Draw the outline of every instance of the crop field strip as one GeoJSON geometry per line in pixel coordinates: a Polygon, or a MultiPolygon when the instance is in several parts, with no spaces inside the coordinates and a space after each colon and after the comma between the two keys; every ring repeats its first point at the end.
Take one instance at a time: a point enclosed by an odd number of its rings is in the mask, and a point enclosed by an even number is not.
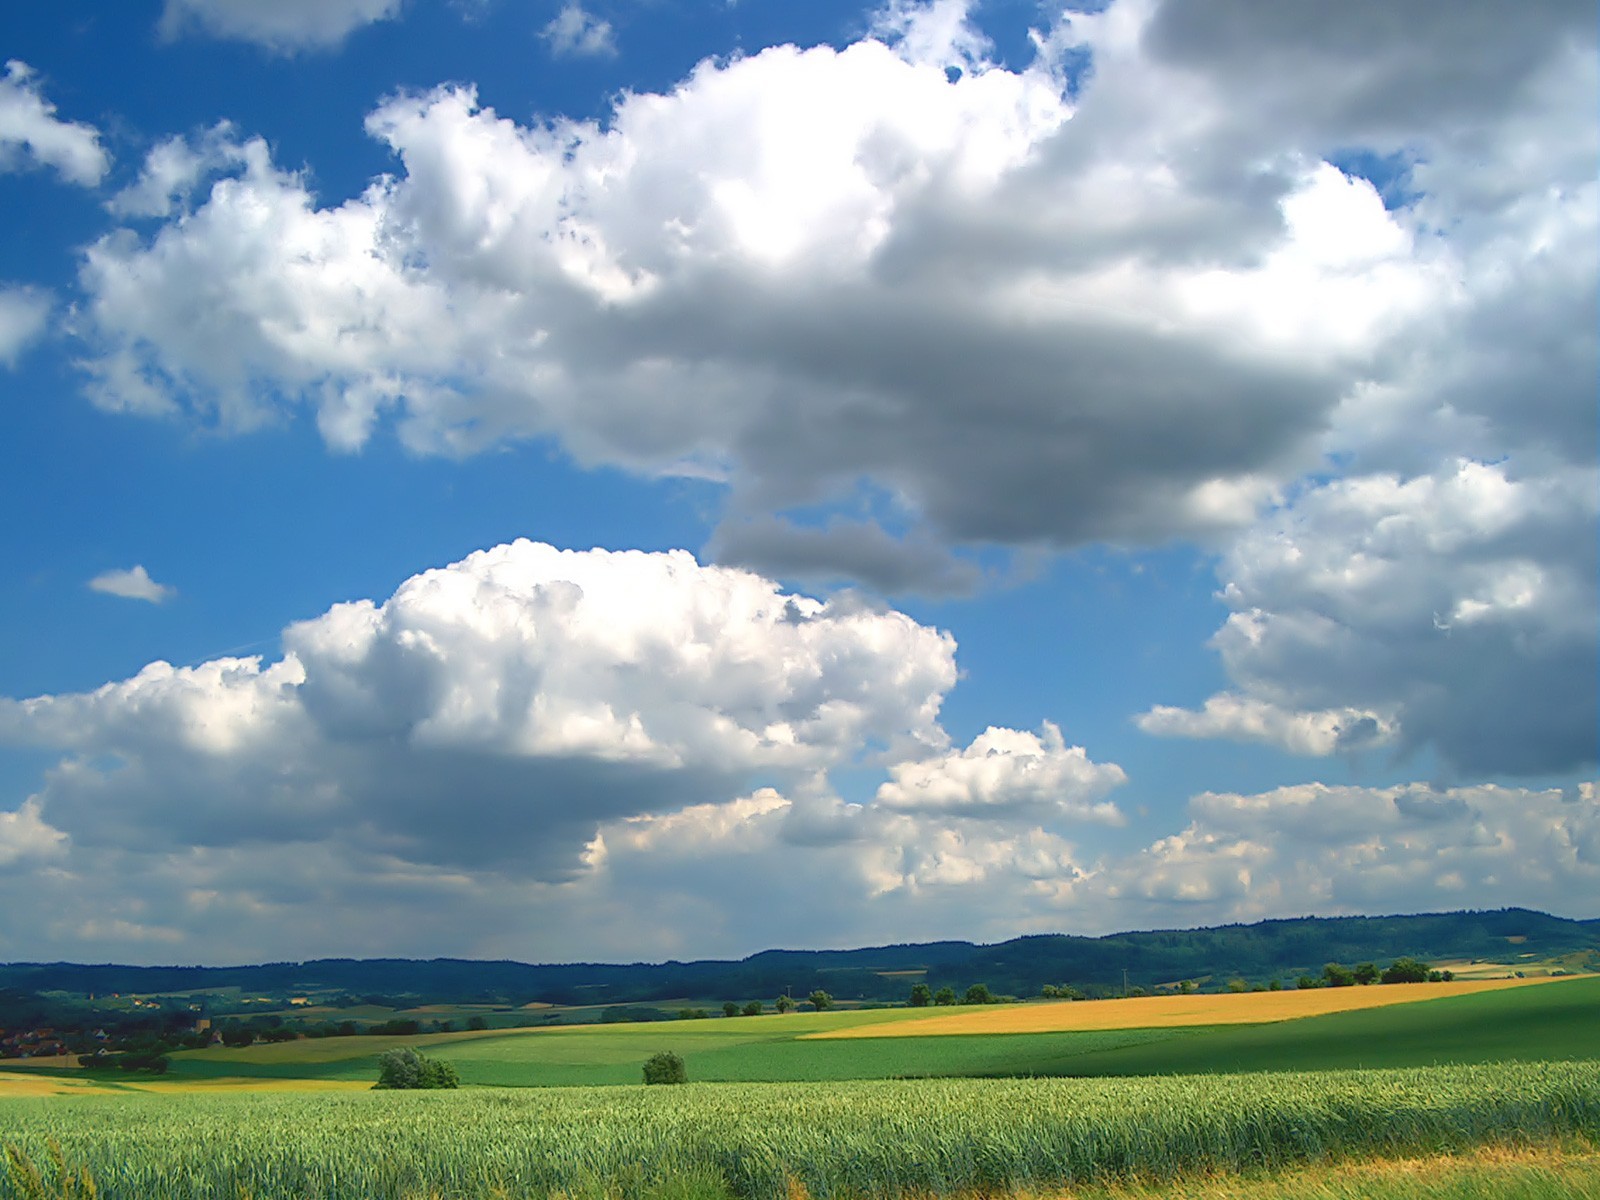
{"type": "MultiPolygon", "coordinates": [[[[905,1078],[1163,1074],[1426,1065],[1514,1060],[1600,1059],[1600,976],[1540,986],[1449,994],[1429,1000],[1269,1023],[1001,1034],[819,1039],[801,1035],[880,1014],[848,1013],[418,1036],[310,1039],[238,1049],[220,1048],[174,1054],[171,1072],[161,1079],[103,1073],[95,1086],[160,1092],[220,1089],[244,1083],[260,1088],[367,1087],[376,1076],[375,1056],[386,1050],[413,1044],[452,1063],[469,1086],[576,1086],[638,1083],[641,1061],[659,1049],[683,1055],[694,1081],[815,1081],[905,1078]]],[[[5,1081],[36,1075],[0,1071],[0,1096],[28,1088],[5,1081]]],[[[91,1085],[81,1072],[51,1073],[63,1084],[91,1085]]],[[[1070,1006],[1086,1009],[1119,1002],[1088,1002],[1070,1006]]]]}
{"type": "MultiPolygon", "coordinates": [[[[572,1085],[637,1082],[639,1064],[648,1053],[667,1048],[685,1057],[693,1079],[705,1081],[841,1080],[896,1077],[1162,1073],[1376,1066],[1600,1056],[1600,976],[1530,988],[1478,989],[1376,1008],[1248,1025],[1082,1030],[1034,1034],[941,1035],[923,1038],[820,1039],[803,1036],[834,1020],[847,1026],[866,1014],[809,1014],[797,1021],[757,1018],[516,1033],[432,1043],[430,1051],[452,1060],[466,1082],[496,1085],[572,1085]]],[[[373,1055],[399,1041],[388,1038],[371,1047],[347,1046],[345,1053],[361,1056],[314,1066],[295,1057],[302,1048],[319,1057],[339,1048],[333,1038],[324,1043],[298,1042],[231,1052],[208,1051],[174,1056],[175,1073],[261,1074],[370,1080],[373,1055]]],[[[1073,1009],[1113,1005],[1136,1016],[1140,1002],[1078,1002],[1073,1009]]]]}
{"type": "Polygon", "coordinates": [[[103,1200],[186,1200],[247,1194],[255,1200],[394,1200],[438,1194],[466,1200],[493,1195],[651,1200],[667,1180],[697,1180],[742,1200],[781,1200],[797,1182],[816,1200],[866,1196],[951,1196],[1019,1189],[1033,1192],[1126,1179],[1164,1179],[1203,1173],[1276,1170],[1309,1163],[1467,1151],[1487,1143],[1526,1145],[1600,1140],[1600,1062],[1295,1074],[1091,1080],[954,1080],[805,1084],[693,1084],[673,1088],[471,1089],[458,1092],[206,1095],[116,1095],[0,1100],[0,1139],[43,1163],[51,1138],[92,1174],[103,1200]]]}
{"type": "Polygon", "coordinates": [[[861,1025],[823,1030],[804,1035],[814,1039],[940,1036],[993,1033],[1033,1033],[1265,1023],[1494,991],[1567,982],[1542,978],[1484,980],[1261,992],[1156,996],[1087,1002],[1077,1001],[967,1009],[953,1013],[927,1012],[919,1018],[887,1025],[861,1025]]]}

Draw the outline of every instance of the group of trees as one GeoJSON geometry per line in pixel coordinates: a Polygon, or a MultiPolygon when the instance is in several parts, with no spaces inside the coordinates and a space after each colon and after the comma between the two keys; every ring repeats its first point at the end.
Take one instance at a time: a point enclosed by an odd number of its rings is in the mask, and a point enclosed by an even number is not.
{"type": "Polygon", "coordinates": [[[1397,958],[1388,968],[1380,970],[1373,962],[1365,962],[1351,968],[1335,962],[1327,963],[1319,976],[1302,975],[1297,981],[1298,988],[1365,986],[1384,984],[1435,982],[1448,982],[1454,980],[1454,973],[1449,970],[1432,969],[1425,963],[1410,957],[1397,958]]]}
{"type": "Polygon", "coordinates": [[[456,1069],[449,1063],[427,1057],[415,1049],[407,1047],[390,1050],[379,1056],[379,1077],[374,1089],[389,1090],[415,1090],[454,1089],[460,1085],[456,1069]]]}
{"type": "Polygon", "coordinates": [[[977,983],[970,985],[959,999],[954,988],[947,985],[934,992],[928,984],[919,982],[912,987],[907,1002],[910,1007],[951,1006],[958,1003],[974,1005],[1013,1002],[1016,997],[995,996],[985,983],[977,983]]]}

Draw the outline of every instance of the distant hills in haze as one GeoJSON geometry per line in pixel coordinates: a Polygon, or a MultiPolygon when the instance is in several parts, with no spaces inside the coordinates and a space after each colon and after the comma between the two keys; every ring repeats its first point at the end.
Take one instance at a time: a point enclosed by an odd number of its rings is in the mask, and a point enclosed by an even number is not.
{"type": "Polygon", "coordinates": [[[981,981],[995,993],[1036,997],[1045,985],[1072,985],[1092,995],[1138,986],[1152,988],[1184,979],[1282,981],[1289,987],[1300,973],[1318,974],[1325,963],[1386,962],[1405,955],[1431,962],[1475,959],[1507,963],[1578,955],[1580,969],[1600,970],[1600,919],[1573,920],[1524,909],[1375,917],[1300,918],[1187,930],[1129,932],[1097,937],[1040,934],[988,945],[949,941],[832,951],[769,950],[738,960],[617,964],[542,964],[454,959],[336,959],[226,967],[0,963],[0,987],[30,992],[153,994],[235,987],[257,993],[341,993],[411,998],[418,1004],[479,1002],[572,1005],[634,1004],[690,998],[739,1000],[826,990],[839,1001],[902,1002],[915,981],[960,989],[981,981]]]}

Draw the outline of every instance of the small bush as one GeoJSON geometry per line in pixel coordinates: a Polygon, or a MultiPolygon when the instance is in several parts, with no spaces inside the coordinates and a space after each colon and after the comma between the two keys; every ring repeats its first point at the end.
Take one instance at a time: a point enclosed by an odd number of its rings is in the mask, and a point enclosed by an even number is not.
{"type": "Polygon", "coordinates": [[[683,1059],[672,1051],[664,1051],[654,1055],[646,1061],[643,1067],[643,1080],[645,1084],[682,1084],[688,1081],[686,1067],[683,1059]]]}
{"type": "Polygon", "coordinates": [[[379,1056],[379,1078],[374,1089],[391,1090],[452,1089],[459,1087],[459,1077],[454,1067],[448,1063],[428,1058],[413,1048],[397,1048],[379,1056]]]}

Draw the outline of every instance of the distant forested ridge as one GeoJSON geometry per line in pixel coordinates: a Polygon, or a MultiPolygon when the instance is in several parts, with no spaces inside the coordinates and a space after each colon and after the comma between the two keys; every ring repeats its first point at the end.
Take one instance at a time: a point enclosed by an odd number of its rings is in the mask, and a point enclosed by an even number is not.
{"type": "Polygon", "coordinates": [[[1300,918],[1198,929],[1133,932],[1096,937],[1039,934],[985,946],[956,941],[883,946],[841,951],[765,951],[740,960],[618,964],[542,964],[454,959],[334,959],[231,967],[90,965],[63,963],[0,963],[0,988],[17,993],[162,993],[233,987],[265,993],[338,990],[355,995],[405,996],[420,1003],[486,1001],[567,1005],[621,1004],[689,997],[801,997],[822,988],[841,1001],[903,1001],[912,982],[958,988],[982,980],[994,993],[1033,997],[1047,984],[1069,984],[1091,991],[1133,985],[1148,987],[1192,977],[1264,979],[1319,972],[1325,962],[1389,961],[1395,958],[1511,960],[1589,952],[1600,955],[1600,919],[1574,920],[1514,908],[1491,911],[1376,917],[1300,918]]]}

